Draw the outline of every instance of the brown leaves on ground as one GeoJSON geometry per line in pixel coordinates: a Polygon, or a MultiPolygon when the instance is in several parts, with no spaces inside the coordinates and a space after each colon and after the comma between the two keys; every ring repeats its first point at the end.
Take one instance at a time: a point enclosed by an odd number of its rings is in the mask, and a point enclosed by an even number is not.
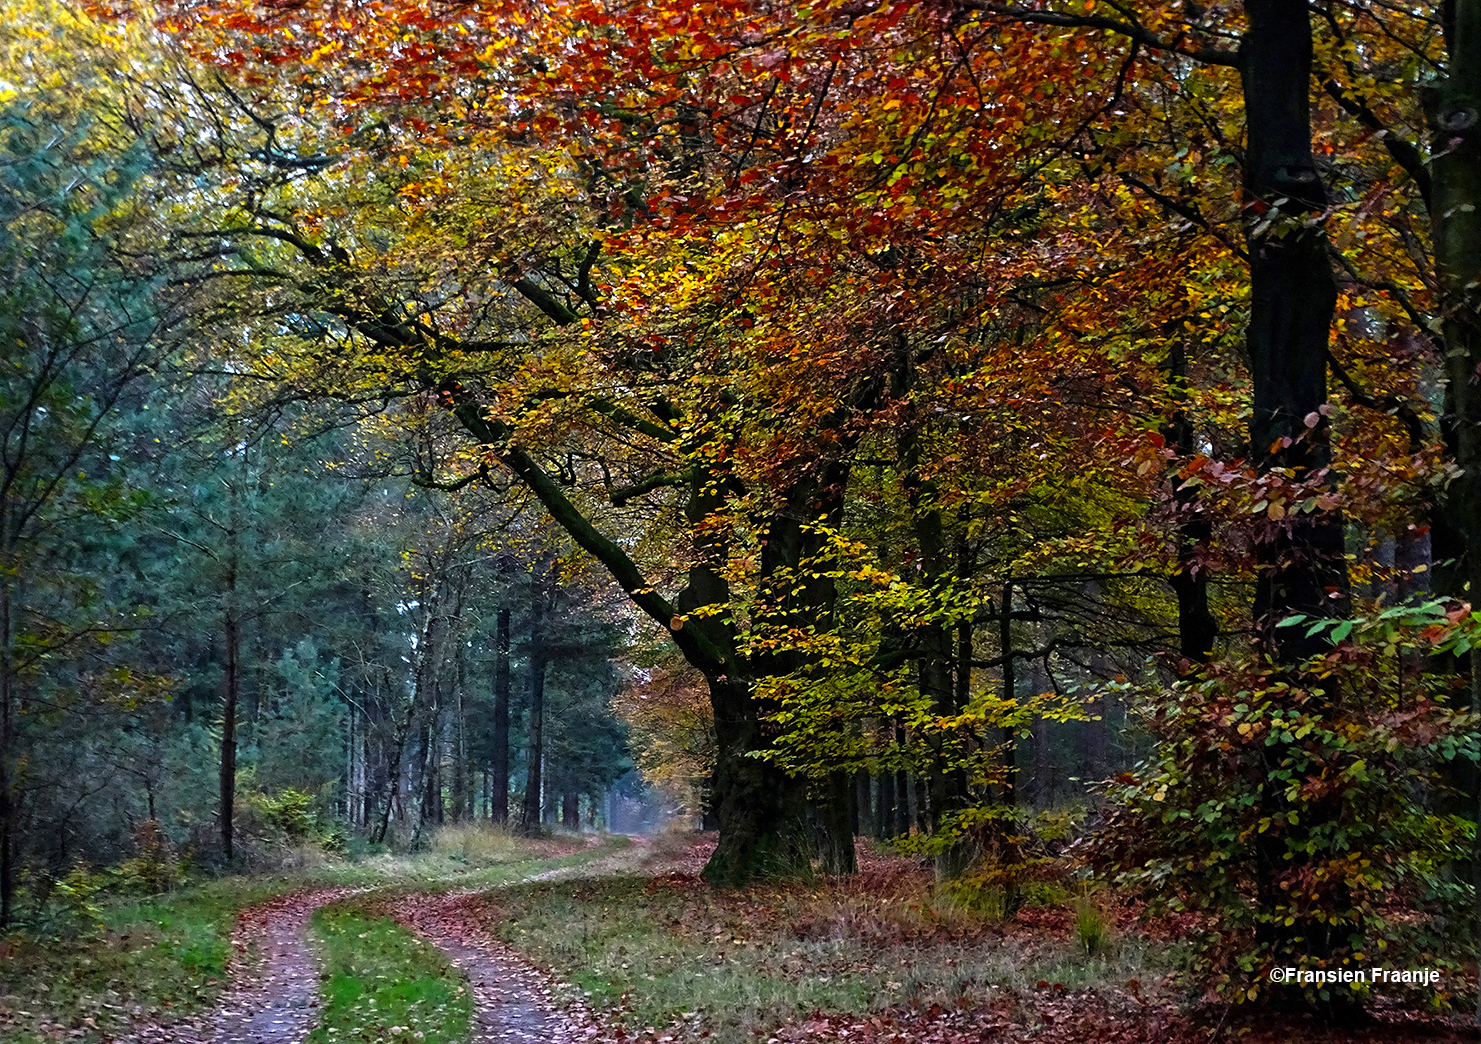
{"type": "Polygon", "coordinates": [[[474,1042],[523,1041],[533,1044],[546,1044],[586,1038],[580,1030],[588,1018],[579,1008],[562,1006],[552,998],[550,980],[533,970],[527,963],[487,931],[490,915],[486,899],[476,893],[442,894],[412,893],[387,902],[383,908],[404,927],[432,943],[467,977],[474,1004],[474,1042]]]}
{"type": "MultiPolygon", "coordinates": [[[[1466,1018],[1437,1016],[1380,998],[1367,1024],[1350,1028],[1329,1027],[1310,1017],[1250,1010],[1186,1007],[1185,993],[1166,977],[1145,983],[1135,978],[1077,991],[1052,980],[995,989],[987,1002],[961,1001],[954,1005],[906,1001],[888,1010],[868,1012],[816,1012],[753,1038],[765,1044],[818,1044],[843,1041],[876,1044],[1014,1044],[1208,1044],[1220,1040],[1267,1044],[1368,1044],[1404,1041],[1461,1042],[1479,1039],[1466,1018]]],[[[643,892],[674,937],[711,944],[718,960],[734,944],[778,947],[777,968],[801,976],[809,973],[782,952],[795,940],[853,934],[867,950],[890,955],[933,945],[1074,949],[1074,913],[1062,906],[1025,907],[1008,923],[940,915],[931,904],[932,874],[918,861],[859,845],[859,874],[812,885],[773,885],[734,890],[711,889],[698,876],[714,845],[713,835],[696,835],[687,841],[673,836],[656,840],[647,864],[653,873],[643,892]]],[[[617,1044],[671,1044],[711,1040],[702,1011],[665,1026],[632,1026],[620,1009],[587,1022],[586,1039],[617,1044]]],[[[1109,895],[1102,904],[1120,934],[1138,932],[1157,943],[1177,941],[1198,928],[1195,919],[1174,916],[1139,925],[1140,908],[1109,895]]],[[[833,974],[846,969],[817,967],[811,974],[833,974]]],[[[500,916],[493,906],[484,916],[500,916]]]]}

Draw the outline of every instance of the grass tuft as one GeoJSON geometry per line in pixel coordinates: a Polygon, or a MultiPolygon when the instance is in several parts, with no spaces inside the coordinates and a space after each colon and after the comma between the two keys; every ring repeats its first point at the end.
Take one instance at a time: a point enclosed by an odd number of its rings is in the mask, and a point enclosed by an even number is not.
{"type": "Polygon", "coordinates": [[[528,859],[530,854],[530,843],[514,835],[509,829],[486,823],[471,824],[450,824],[440,827],[431,838],[430,850],[438,855],[474,866],[485,866],[502,864],[528,859]]]}
{"type": "Polygon", "coordinates": [[[1105,912],[1087,895],[1080,898],[1076,905],[1074,925],[1075,936],[1086,955],[1093,958],[1102,955],[1109,946],[1112,936],[1110,924],[1105,912]]]}

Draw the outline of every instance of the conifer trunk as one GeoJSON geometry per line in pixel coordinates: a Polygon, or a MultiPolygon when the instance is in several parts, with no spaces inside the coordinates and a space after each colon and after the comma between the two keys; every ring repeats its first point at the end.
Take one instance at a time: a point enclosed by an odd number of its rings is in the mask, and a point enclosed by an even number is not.
{"type": "Polygon", "coordinates": [[[528,836],[540,833],[542,817],[542,793],[544,693],[547,664],[543,615],[544,592],[537,582],[533,599],[530,632],[529,674],[529,690],[530,708],[526,784],[520,824],[520,831],[528,836]]]}
{"type": "Polygon", "coordinates": [[[497,824],[506,824],[508,820],[510,673],[510,609],[504,604],[497,610],[495,644],[494,681],[494,698],[492,732],[492,749],[490,771],[490,819],[497,824]]]}
{"type": "Polygon", "coordinates": [[[239,660],[240,644],[239,623],[233,603],[236,577],[234,568],[228,575],[228,606],[224,622],[225,660],[223,678],[222,732],[219,775],[219,822],[223,856],[229,863],[234,857],[234,803],[237,743],[236,738],[236,723],[240,682],[240,667],[239,660]]]}

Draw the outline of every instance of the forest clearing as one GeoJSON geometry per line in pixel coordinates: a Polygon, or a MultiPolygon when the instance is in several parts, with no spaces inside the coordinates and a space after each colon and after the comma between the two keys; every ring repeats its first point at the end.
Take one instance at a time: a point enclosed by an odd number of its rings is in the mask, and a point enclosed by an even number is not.
{"type": "Polygon", "coordinates": [[[1132,1041],[1474,1039],[1481,1024],[1481,50],[1479,0],[0,0],[0,1033],[22,1040],[417,1041],[1132,1041]]]}

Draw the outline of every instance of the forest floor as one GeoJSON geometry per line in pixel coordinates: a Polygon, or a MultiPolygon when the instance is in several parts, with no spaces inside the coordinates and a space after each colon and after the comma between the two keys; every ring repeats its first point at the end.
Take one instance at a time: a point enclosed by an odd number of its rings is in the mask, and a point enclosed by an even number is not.
{"type": "Polygon", "coordinates": [[[1089,956],[1076,933],[1073,903],[1029,905],[1010,921],[939,910],[932,900],[930,875],[914,861],[861,846],[861,874],[851,879],[730,891],[711,890],[696,877],[714,842],[697,835],[665,835],[649,840],[560,838],[504,854],[483,866],[393,863],[360,868],[335,887],[298,887],[248,903],[236,913],[221,980],[195,1003],[133,1004],[115,987],[91,1008],[61,1001],[43,1012],[61,978],[25,985],[0,956],[0,1041],[109,1040],[124,1044],[331,1044],[370,1040],[390,1044],[821,1044],[825,1042],[885,1044],[1211,1044],[1219,1040],[1280,1044],[1478,1040],[1468,1018],[1439,1016],[1408,997],[1381,998],[1371,1024],[1335,1030],[1309,1020],[1192,1009],[1176,984],[1179,925],[1136,925],[1133,912],[1103,902],[1111,932],[1099,953],[1089,956]]]}

